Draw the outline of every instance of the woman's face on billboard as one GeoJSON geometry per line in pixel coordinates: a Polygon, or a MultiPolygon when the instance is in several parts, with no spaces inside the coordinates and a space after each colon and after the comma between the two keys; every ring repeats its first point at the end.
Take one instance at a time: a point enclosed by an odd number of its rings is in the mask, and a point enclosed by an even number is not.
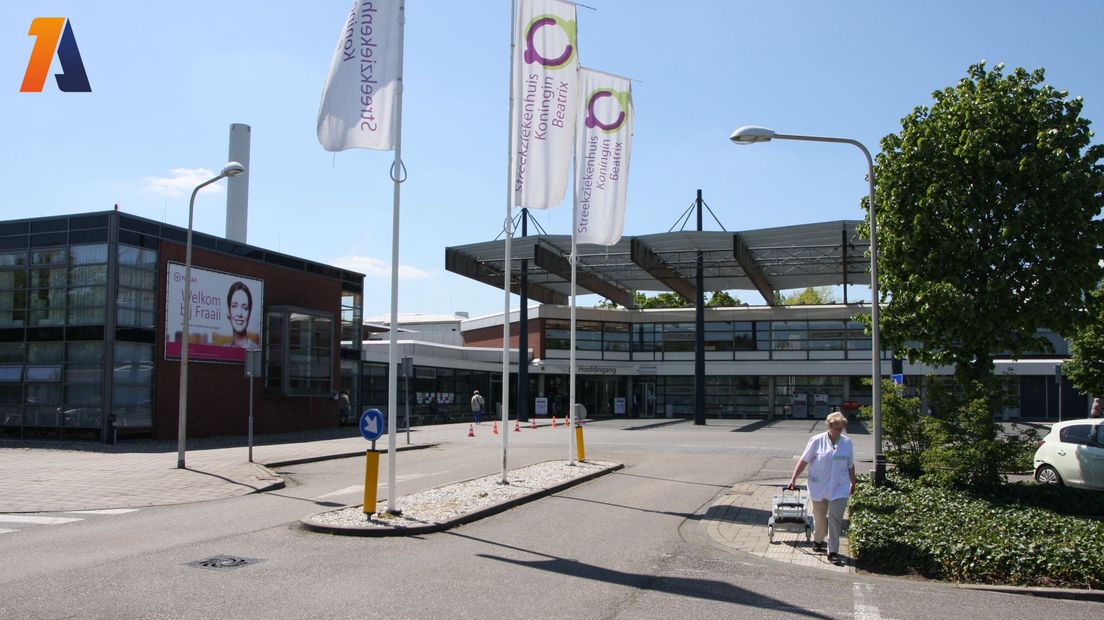
{"type": "Polygon", "coordinates": [[[231,295],[230,302],[229,315],[233,331],[237,333],[244,333],[248,325],[251,310],[248,295],[242,290],[237,290],[231,295]]]}

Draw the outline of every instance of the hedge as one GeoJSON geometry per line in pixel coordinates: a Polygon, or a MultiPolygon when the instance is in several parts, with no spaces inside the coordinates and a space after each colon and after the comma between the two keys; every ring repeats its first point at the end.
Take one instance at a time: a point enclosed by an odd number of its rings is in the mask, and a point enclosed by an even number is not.
{"type": "Polygon", "coordinates": [[[1104,514],[1104,494],[1025,483],[1008,484],[997,497],[975,497],[959,491],[924,486],[918,482],[891,477],[885,486],[875,489],[866,478],[861,480],[850,504],[849,546],[862,569],[897,574],[915,574],[935,579],[974,583],[1104,589],[1104,522],[1097,519],[1104,514]]]}

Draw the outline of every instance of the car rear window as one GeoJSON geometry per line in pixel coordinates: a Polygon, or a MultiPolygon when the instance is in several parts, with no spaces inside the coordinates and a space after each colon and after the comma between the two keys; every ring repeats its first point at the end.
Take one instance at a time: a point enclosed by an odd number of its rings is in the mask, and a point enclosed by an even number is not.
{"type": "Polygon", "coordinates": [[[1064,443],[1079,444],[1089,444],[1093,442],[1093,437],[1094,425],[1088,424],[1078,424],[1065,427],[1060,430],[1060,441],[1064,443]]]}

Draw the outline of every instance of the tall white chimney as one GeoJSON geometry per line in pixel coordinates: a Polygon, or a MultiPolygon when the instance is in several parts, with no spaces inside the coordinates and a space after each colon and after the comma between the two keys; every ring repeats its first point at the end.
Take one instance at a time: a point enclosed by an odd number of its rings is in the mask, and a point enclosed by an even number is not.
{"type": "Polygon", "coordinates": [[[241,163],[245,169],[244,173],[227,178],[226,230],[225,237],[230,240],[247,244],[248,215],[248,191],[251,168],[250,163],[250,143],[251,129],[249,125],[238,123],[230,124],[228,161],[235,161],[241,163]]]}

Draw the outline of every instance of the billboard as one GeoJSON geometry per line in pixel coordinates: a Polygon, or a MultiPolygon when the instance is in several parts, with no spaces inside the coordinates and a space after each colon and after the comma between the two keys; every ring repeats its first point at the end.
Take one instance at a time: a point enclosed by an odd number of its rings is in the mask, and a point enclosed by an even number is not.
{"type": "Polygon", "coordinates": [[[184,302],[184,264],[169,262],[167,268],[165,327],[165,358],[179,360],[185,308],[189,317],[189,360],[203,360],[244,364],[246,350],[260,348],[261,323],[263,304],[263,281],[238,275],[191,267],[190,301],[184,302]]]}

